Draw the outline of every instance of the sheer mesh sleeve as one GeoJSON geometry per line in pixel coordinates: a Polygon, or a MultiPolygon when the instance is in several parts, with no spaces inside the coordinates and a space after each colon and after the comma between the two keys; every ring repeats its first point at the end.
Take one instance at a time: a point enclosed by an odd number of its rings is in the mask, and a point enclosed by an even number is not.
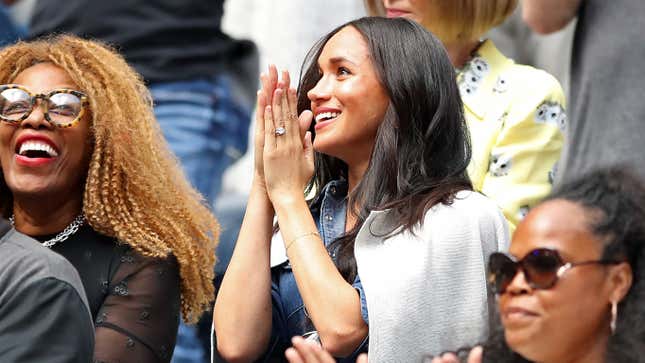
{"type": "Polygon", "coordinates": [[[156,362],[169,362],[175,342],[178,327],[180,303],[180,283],[178,266],[174,258],[163,260],[142,257],[130,251],[121,256],[120,265],[108,287],[108,295],[101,307],[95,321],[96,332],[95,353],[95,362],[118,363],[135,362],[139,363],[156,362]]]}

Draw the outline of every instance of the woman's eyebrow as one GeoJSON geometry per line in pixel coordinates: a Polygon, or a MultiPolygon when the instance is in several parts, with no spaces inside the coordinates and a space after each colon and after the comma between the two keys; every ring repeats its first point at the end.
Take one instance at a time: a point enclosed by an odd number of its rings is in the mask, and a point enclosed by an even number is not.
{"type": "Polygon", "coordinates": [[[333,57],[329,59],[329,61],[331,64],[335,64],[343,62],[347,62],[356,66],[358,65],[358,64],[345,57],[341,56],[336,56],[338,57],[333,57]]]}

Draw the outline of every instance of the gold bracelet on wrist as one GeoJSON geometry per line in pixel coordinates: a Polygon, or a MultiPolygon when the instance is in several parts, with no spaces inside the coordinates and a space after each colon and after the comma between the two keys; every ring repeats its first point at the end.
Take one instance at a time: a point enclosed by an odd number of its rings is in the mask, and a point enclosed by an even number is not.
{"type": "Polygon", "coordinates": [[[316,236],[320,238],[320,236],[318,232],[307,232],[309,233],[305,233],[294,238],[290,241],[286,245],[285,251],[289,251],[287,250],[298,240],[305,237],[312,236],[316,236]]]}

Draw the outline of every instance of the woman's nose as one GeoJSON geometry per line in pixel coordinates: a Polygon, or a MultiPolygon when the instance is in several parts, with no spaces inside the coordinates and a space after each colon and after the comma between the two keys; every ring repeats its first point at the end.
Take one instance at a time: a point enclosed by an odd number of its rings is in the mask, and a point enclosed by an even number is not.
{"type": "Polygon", "coordinates": [[[331,94],[331,85],[327,78],[323,76],[316,84],[312,89],[308,91],[307,95],[309,99],[313,102],[329,99],[331,94]]]}
{"type": "Polygon", "coordinates": [[[526,279],[524,272],[520,268],[519,270],[506,288],[506,292],[512,295],[517,295],[527,293],[531,288],[526,279]]]}
{"type": "Polygon", "coordinates": [[[35,129],[49,129],[53,128],[53,124],[48,121],[45,116],[45,109],[42,101],[37,100],[32,109],[29,115],[26,119],[21,122],[21,126],[23,127],[35,129]]]}

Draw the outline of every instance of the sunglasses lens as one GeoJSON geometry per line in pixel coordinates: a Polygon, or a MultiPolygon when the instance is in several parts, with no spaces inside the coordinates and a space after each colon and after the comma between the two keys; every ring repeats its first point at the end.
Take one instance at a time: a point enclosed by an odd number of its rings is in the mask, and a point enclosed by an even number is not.
{"type": "Polygon", "coordinates": [[[528,274],[527,279],[531,283],[533,287],[542,289],[551,288],[557,279],[557,271],[562,265],[562,261],[556,252],[550,250],[542,249],[530,252],[524,259],[524,267],[527,274],[528,274]]]}
{"type": "Polygon", "coordinates": [[[493,253],[489,259],[489,281],[492,285],[495,293],[500,294],[504,292],[513,279],[517,271],[517,264],[509,257],[502,253],[493,253]]]}
{"type": "Polygon", "coordinates": [[[19,121],[24,115],[29,113],[31,109],[31,98],[29,94],[23,90],[15,88],[8,88],[0,91],[0,117],[6,121],[19,121]]]}
{"type": "Polygon", "coordinates": [[[49,98],[48,109],[49,116],[52,122],[61,125],[69,124],[78,117],[82,109],[82,102],[80,98],[73,93],[53,93],[49,98]]]}

